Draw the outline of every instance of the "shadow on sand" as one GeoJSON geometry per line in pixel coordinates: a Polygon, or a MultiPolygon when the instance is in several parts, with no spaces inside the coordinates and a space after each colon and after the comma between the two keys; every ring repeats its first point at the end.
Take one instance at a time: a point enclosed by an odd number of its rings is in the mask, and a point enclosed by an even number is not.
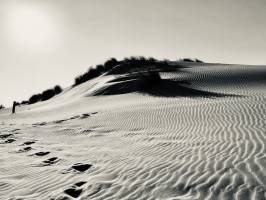
{"type": "Polygon", "coordinates": [[[144,88],[144,90],[142,90],[138,91],[145,94],[153,95],[151,96],[170,97],[202,97],[209,98],[228,97],[239,97],[238,95],[232,94],[228,94],[212,92],[196,89],[191,88],[185,85],[190,85],[190,83],[185,81],[162,80],[160,80],[156,85],[155,83],[155,87],[144,88]]]}
{"type": "Polygon", "coordinates": [[[92,95],[96,96],[101,95],[115,95],[136,92],[147,95],[162,97],[200,97],[209,98],[230,97],[240,97],[239,95],[231,94],[227,94],[212,92],[196,89],[190,88],[189,85],[190,83],[187,81],[178,81],[165,79],[161,79],[159,75],[155,74],[150,76],[134,76],[120,77],[111,81],[93,93],[92,95]]]}

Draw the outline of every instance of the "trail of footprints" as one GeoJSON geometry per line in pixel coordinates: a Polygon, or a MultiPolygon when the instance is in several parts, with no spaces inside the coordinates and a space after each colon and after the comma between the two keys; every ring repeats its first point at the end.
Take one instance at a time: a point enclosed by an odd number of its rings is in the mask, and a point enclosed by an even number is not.
{"type": "MultiPolygon", "coordinates": [[[[69,196],[73,198],[77,198],[82,194],[83,190],[82,186],[88,182],[85,181],[80,181],[72,185],[68,188],[63,191],[65,195],[69,196]]],[[[89,164],[77,163],[73,165],[66,171],[71,172],[75,172],[82,173],[86,171],[93,166],[89,164]]],[[[53,197],[51,200],[55,200],[53,197]]]]}
{"type": "Polygon", "coordinates": [[[61,124],[61,123],[76,119],[85,119],[94,115],[98,113],[99,112],[94,112],[90,113],[84,113],[80,115],[76,115],[69,118],[65,118],[65,119],[58,120],[47,122],[42,122],[33,124],[33,127],[46,126],[44,125],[53,124],[61,124]]]}
{"type": "MultiPolygon", "coordinates": [[[[81,195],[83,191],[82,186],[88,182],[84,181],[81,181],[72,185],[68,188],[64,190],[63,191],[64,194],[68,196],[73,198],[77,198],[81,195]]],[[[82,173],[86,171],[92,167],[92,165],[90,164],[77,163],[75,164],[74,164],[64,172],[62,174],[74,172],[75,173],[82,173]]],[[[29,140],[19,145],[21,148],[15,153],[26,153],[31,151],[35,149],[31,146],[37,142],[36,140],[29,140]]],[[[2,134],[0,131],[0,144],[7,144],[12,143],[16,141],[14,134],[2,134]]],[[[59,162],[61,160],[57,157],[51,157],[49,158],[44,160],[38,165],[34,165],[37,167],[51,166],[59,162]]],[[[27,156],[44,157],[50,154],[52,152],[46,151],[40,151],[36,152],[27,156]]],[[[64,197],[63,199],[69,199],[68,197],[64,197]]],[[[53,198],[52,198],[49,200],[58,200],[53,198]]]]}

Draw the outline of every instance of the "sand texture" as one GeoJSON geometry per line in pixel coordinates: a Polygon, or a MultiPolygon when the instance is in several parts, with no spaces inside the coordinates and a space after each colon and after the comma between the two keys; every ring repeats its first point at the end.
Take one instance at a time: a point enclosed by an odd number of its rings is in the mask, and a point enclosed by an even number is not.
{"type": "Polygon", "coordinates": [[[162,79],[158,83],[149,85],[137,74],[109,73],[73,88],[68,88],[61,94],[45,102],[18,107],[16,115],[11,115],[11,109],[0,110],[0,200],[62,200],[75,199],[112,200],[128,199],[137,200],[234,200],[266,200],[266,66],[253,66],[194,63],[188,64],[183,63],[184,68],[171,70],[157,69],[162,79]]]}

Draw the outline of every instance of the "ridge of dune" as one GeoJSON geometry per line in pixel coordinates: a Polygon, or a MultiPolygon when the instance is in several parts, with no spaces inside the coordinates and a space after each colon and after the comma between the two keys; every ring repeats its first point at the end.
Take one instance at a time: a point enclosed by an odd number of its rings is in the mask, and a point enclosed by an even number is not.
{"type": "Polygon", "coordinates": [[[266,89],[266,66],[252,66],[197,63],[180,63],[185,67],[168,70],[161,68],[156,69],[161,77],[160,81],[143,88],[143,77],[133,73],[108,73],[72,88],[65,89],[63,93],[45,102],[19,107],[16,115],[10,115],[10,109],[0,110],[0,199],[41,199],[45,200],[80,199],[110,200],[115,199],[214,200],[218,199],[225,200],[261,200],[266,199],[266,89]]]}

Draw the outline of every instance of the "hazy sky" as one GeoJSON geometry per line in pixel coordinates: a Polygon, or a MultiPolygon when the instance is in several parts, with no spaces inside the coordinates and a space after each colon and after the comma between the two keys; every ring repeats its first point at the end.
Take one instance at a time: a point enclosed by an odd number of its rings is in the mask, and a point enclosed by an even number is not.
{"type": "Polygon", "coordinates": [[[89,66],[102,63],[109,57],[123,58],[127,56],[136,55],[152,56],[156,58],[166,58],[174,60],[183,57],[196,57],[207,62],[241,63],[248,64],[266,64],[266,0],[15,0],[0,0],[0,104],[10,105],[13,100],[24,100],[33,94],[44,90],[59,84],[65,87],[72,84],[75,76],[87,70],[89,66]]]}

